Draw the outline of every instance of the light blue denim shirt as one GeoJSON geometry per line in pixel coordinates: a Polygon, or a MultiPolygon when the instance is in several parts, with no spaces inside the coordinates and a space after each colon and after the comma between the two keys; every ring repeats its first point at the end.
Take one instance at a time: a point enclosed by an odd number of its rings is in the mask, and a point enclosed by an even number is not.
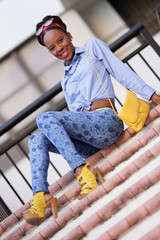
{"type": "MultiPolygon", "coordinates": [[[[93,101],[101,99],[107,99],[106,94],[98,78],[93,66],[83,46],[83,47],[75,47],[75,54],[72,61],[72,65],[68,65],[64,61],[64,66],[65,74],[63,79],[61,83],[64,94],[70,111],[83,111],[83,109],[90,109],[90,106],[93,101]]],[[[113,87],[110,76],[111,75],[120,83],[124,85],[125,87],[138,94],[148,102],[155,90],[149,86],[135,73],[120,60],[116,57],[105,43],[99,39],[95,38],[90,38],[86,43],[86,47],[93,62],[95,66],[107,92],[110,98],[113,100],[115,99],[115,95],[113,87]]]]}

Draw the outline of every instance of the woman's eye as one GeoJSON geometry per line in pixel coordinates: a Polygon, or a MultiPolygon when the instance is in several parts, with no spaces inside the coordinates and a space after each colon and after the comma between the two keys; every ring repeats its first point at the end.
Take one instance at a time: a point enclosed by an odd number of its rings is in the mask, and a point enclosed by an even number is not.
{"type": "Polygon", "coordinates": [[[60,37],[59,42],[62,42],[63,40],[63,38],[61,38],[60,37]]]}
{"type": "Polygon", "coordinates": [[[48,50],[53,51],[54,49],[54,47],[52,47],[48,50]]]}

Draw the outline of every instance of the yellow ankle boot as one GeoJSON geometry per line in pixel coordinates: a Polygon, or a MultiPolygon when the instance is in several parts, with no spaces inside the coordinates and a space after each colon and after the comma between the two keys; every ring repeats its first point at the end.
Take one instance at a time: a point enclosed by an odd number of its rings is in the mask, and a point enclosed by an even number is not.
{"type": "Polygon", "coordinates": [[[45,215],[45,210],[47,207],[51,207],[52,208],[52,212],[54,216],[54,218],[56,218],[58,217],[57,212],[57,200],[56,198],[52,198],[47,201],[45,201],[44,192],[38,192],[33,196],[31,204],[31,208],[26,211],[23,213],[23,217],[26,221],[28,223],[32,225],[36,225],[40,224],[40,223],[45,215]]]}
{"type": "Polygon", "coordinates": [[[93,173],[87,168],[89,165],[89,163],[87,163],[83,168],[81,173],[77,178],[81,186],[81,190],[80,194],[78,198],[79,200],[83,198],[91,192],[98,187],[98,182],[97,184],[96,177],[97,177],[100,182],[103,183],[104,181],[104,179],[101,173],[100,172],[99,168],[97,166],[93,173]]]}

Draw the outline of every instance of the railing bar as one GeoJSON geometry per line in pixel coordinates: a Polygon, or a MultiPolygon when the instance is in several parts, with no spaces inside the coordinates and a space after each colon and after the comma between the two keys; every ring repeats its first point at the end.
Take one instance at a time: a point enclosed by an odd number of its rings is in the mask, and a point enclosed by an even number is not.
{"type": "Polygon", "coordinates": [[[143,28],[140,32],[143,37],[146,41],[148,41],[151,46],[160,57],[160,47],[149,32],[144,28],[143,28]]]}
{"type": "Polygon", "coordinates": [[[28,185],[31,190],[32,188],[31,186],[25,177],[19,169],[12,159],[8,152],[5,153],[8,158],[13,165],[21,176],[27,184],[28,185]]]}
{"type": "Polygon", "coordinates": [[[124,63],[131,59],[133,57],[141,51],[150,44],[148,43],[144,43],[144,44],[131,53],[126,57],[123,59],[122,60],[124,63]]]}
{"type": "MultiPolygon", "coordinates": [[[[30,124],[28,129],[21,134],[15,139],[10,142],[6,143],[1,146],[0,152],[0,156],[11,148],[22,140],[26,137],[31,134],[31,132],[35,131],[37,129],[37,125],[36,125],[35,121],[30,124]]],[[[65,101],[60,105],[62,106],[58,106],[56,110],[53,111],[61,111],[66,107],[66,103],[65,101]]]]}
{"type": "Polygon", "coordinates": [[[24,109],[17,114],[5,123],[0,127],[0,136],[2,135],[16,125],[21,121],[40,107],[46,103],[50,100],[56,95],[62,91],[61,84],[62,83],[58,83],[58,84],[46,92],[40,97],[33,102],[33,103],[29,105],[24,109]]]}
{"type": "MultiPolygon", "coordinates": [[[[29,158],[29,156],[28,155],[22,147],[20,143],[17,144],[23,153],[27,158],[28,160],[29,158]]],[[[59,176],[59,177],[63,177],[62,176],[58,170],[56,168],[52,162],[50,160],[50,163],[53,168],[57,173],[59,176]]]]}
{"type": "Polygon", "coordinates": [[[143,60],[148,67],[153,73],[157,78],[160,82],[160,78],[157,74],[153,69],[142,55],[140,52],[139,55],[143,60]]]}
{"type": "Polygon", "coordinates": [[[1,170],[0,169],[0,173],[2,176],[6,181],[12,190],[18,198],[23,205],[24,205],[24,202],[19,195],[15,190],[11,184],[1,170]]]}
{"type": "Polygon", "coordinates": [[[121,37],[115,41],[111,44],[109,46],[112,52],[113,50],[113,52],[116,51],[118,49],[134,37],[135,37],[139,34],[142,29],[144,29],[144,25],[141,23],[139,23],[137,24],[121,37]]]}
{"type": "Polygon", "coordinates": [[[29,157],[25,150],[24,149],[21,145],[20,141],[19,143],[17,143],[18,146],[22,152],[26,157],[28,160],[29,158],[29,157]]]}
{"type": "Polygon", "coordinates": [[[54,164],[50,161],[50,163],[53,168],[57,173],[59,176],[59,177],[63,177],[62,176],[59,171],[55,168],[54,164]]]}
{"type": "Polygon", "coordinates": [[[115,95],[115,98],[122,108],[123,105],[117,97],[115,95]]]}
{"type": "Polygon", "coordinates": [[[13,147],[15,147],[13,146],[17,144],[27,136],[31,133],[29,132],[32,132],[37,129],[37,127],[35,123],[30,127],[30,129],[25,132],[17,137],[17,138],[11,141],[12,142],[5,143],[1,146],[0,155],[0,156],[11,148],[13,147]]]}
{"type": "Polygon", "coordinates": [[[129,63],[127,62],[126,64],[130,67],[133,72],[135,72],[135,71],[129,63]]]}

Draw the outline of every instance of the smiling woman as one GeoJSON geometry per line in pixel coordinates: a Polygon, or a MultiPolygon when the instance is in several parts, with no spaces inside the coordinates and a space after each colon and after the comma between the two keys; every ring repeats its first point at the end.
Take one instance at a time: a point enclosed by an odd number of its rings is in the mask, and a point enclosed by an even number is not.
{"type": "Polygon", "coordinates": [[[114,91],[110,75],[127,88],[137,93],[147,101],[151,99],[157,103],[160,103],[160,97],[155,94],[155,90],[149,86],[136,74],[116,57],[105,43],[99,39],[95,38],[89,39],[86,44],[87,53],[84,47],[75,47],[72,43],[72,35],[67,31],[67,27],[58,16],[46,16],[36,27],[36,35],[40,44],[48,49],[53,56],[64,61],[64,67],[65,73],[61,83],[62,87],[69,110],[69,112],[57,112],[51,111],[40,114],[37,118],[37,124],[40,131],[32,135],[29,140],[30,159],[33,191],[32,205],[30,209],[24,212],[24,217],[27,222],[31,224],[36,225],[40,223],[44,216],[46,207],[52,207],[54,216],[57,217],[56,199],[51,196],[48,189],[47,176],[49,161],[49,152],[61,154],[68,163],[80,184],[81,190],[78,199],[81,199],[98,187],[97,178],[102,182],[104,181],[99,169],[89,165],[87,158],[101,149],[109,146],[114,143],[123,131],[123,121],[117,117],[111,106],[110,102],[106,97],[105,92],[97,78],[95,71],[87,55],[88,51],[91,57],[111,100],[114,106],[115,96],[114,91]]]}

